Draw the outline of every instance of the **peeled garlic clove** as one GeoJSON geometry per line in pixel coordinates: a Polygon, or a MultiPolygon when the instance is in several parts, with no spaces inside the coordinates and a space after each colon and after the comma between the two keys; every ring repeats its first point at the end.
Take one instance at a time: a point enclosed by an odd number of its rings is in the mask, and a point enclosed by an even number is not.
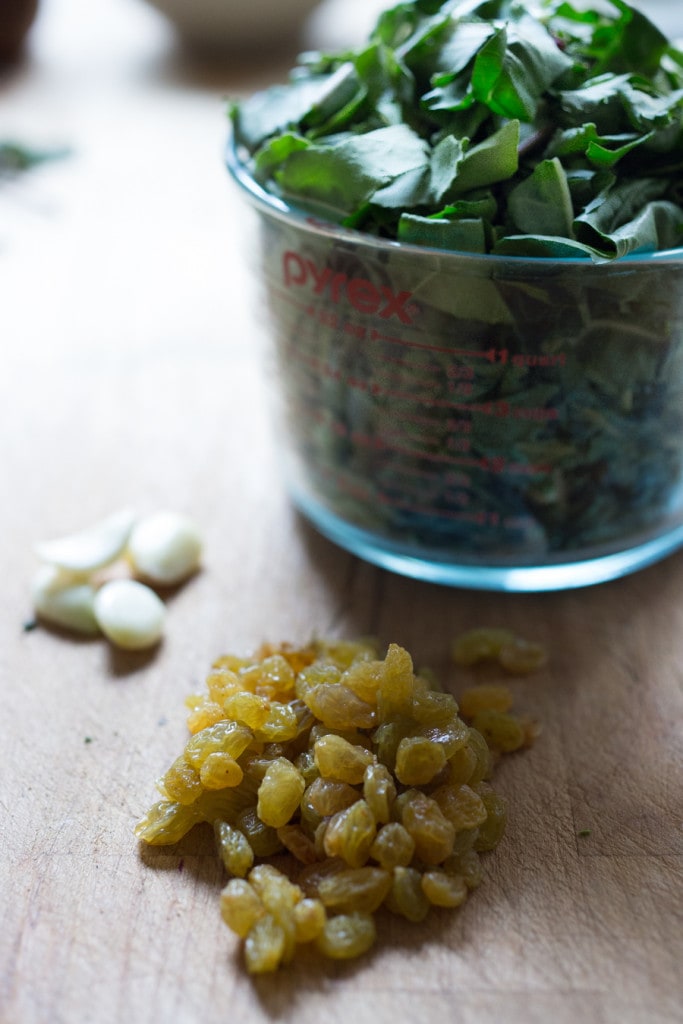
{"type": "Polygon", "coordinates": [[[154,646],[162,636],[165,619],[165,606],[159,597],[148,587],[136,581],[125,579],[121,579],[106,583],[96,592],[94,604],[95,618],[105,636],[116,646],[130,650],[141,650],[154,646]]]}
{"type": "Polygon", "coordinates": [[[83,573],[91,572],[111,563],[121,554],[125,547],[135,520],[135,516],[132,510],[125,508],[98,523],[77,533],[35,545],[34,549],[40,560],[72,572],[83,573]]]}
{"type": "Polygon", "coordinates": [[[189,519],[173,512],[161,511],[140,520],[132,530],[128,544],[128,554],[133,568],[143,577],[158,584],[169,586],[179,583],[195,572],[199,565],[202,551],[202,539],[196,525],[189,519]]]}
{"type": "Polygon", "coordinates": [[[34,610],[40,618],[50,623],[84,635],[93,636],[100,632],[95,616],[94,609],[95,589],[89,583],[77,580],[69,574],[53,566],[43,566],[37,573],[32,585],[32,597],[34,610]]]}

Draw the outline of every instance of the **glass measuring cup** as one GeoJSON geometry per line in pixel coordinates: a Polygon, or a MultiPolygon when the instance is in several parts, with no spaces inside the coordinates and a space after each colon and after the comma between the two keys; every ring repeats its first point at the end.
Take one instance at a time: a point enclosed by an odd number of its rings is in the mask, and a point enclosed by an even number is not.
{"type": "Polygon", "coordinates": [[[521,259],[454,253],[386,241],[320,221],[264,192],[230,151],[227,165],[260,215],[260,272],[266,291],[276,363],[275,391],[285,480],[294,503],[324,535],[367,560],[403,574],[449,585],[517,591],[559,589],[598,583],[648,565],[683,545],[683,249],[629,257],[613,263],[594,264],[587,260],[521,259]]]}

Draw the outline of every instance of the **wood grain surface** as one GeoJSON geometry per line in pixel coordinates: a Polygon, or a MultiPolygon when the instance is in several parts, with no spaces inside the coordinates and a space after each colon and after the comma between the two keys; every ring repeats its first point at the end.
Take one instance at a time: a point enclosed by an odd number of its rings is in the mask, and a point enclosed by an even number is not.
{"type": "MultiPolygon", "coordinates": [[[[251,222],[221,167],[225,98],[282,78],[295,54],[265,54],[212,68],[182,56],[164,22],[136,0],[45,0],[26,60],[0,79],[0,137],[71,148],[70,156],[0,188],[0,649],[2,768],[0,779],[0,1023],[5,1024],[222,1024],[226,1021],[377,1024],[397,1019],[475,1024],[674,1024],[682,1019],[683,554],[615,584],[561,594],[514,596],[469,592],[417,583],[368,566],[324,541],[293,512],[283,492],[260,363],[264,332],[250,250],[251,222]],[[376,950],[355,964],[329,964],[311,955],[273,977],[247,978],[237,942],[220,920],[218,901],[223,881],[209,835],[199,830],[177,847],[140,850],[131,829],[155,798],[154,783],[186,742],[184,697],[199,685],[218,653],[248,653],[263,640],[304,642],[313,634],[347,637],[370,633],[408,647],[417,662],[442,672],[456,693],[469,679],[448,663],[451,640],[463,628],[502,624],[546,645],[551,657],[543,672],[512,683],[517,706],[543,723],[534,748],[501,763],[496,782],[510,803],[510,827],[500,848],[486,858],[484,883],[458,913],[436,912],[419,927],[383,918],[376,950]],[[193,515],[206,533],[203,571],[168,596],[168,636],[151,655],[117,653],[101,640],[78,640],[46,627],[26,631],[34,542],[78,528],[129,502],[142,512],[166,507],[193,515]]],[[[374,4],[329,1],[307,25],[307,41],[346,44],[360,31],[374,4]]],[[[653,4],[660,17],[677,5],[653,4]]]]}

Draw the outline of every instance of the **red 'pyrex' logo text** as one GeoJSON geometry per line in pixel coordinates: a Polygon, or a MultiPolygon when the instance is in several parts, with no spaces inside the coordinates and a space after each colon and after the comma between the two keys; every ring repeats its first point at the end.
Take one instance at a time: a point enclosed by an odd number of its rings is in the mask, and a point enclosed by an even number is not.
{"type": "Polygon", "coordinates": [[[283,254],[283,273],[285,286],[311,286],[314,295],[324,296],[330,301],[336,304],[345,299],[354,309],[363,314],[376,315],[386,320],[396,316],[403,324],[411,324],[416,308],[408,305],[412,297],[412,293],[405,291],[395,293],[387,286],[378,286],[366,278],[356,277],[350,278],[347,274],[335,271],[326,266],[318,267],[309,259],[302,256],[298,253],[290,250],[283,254]]]}

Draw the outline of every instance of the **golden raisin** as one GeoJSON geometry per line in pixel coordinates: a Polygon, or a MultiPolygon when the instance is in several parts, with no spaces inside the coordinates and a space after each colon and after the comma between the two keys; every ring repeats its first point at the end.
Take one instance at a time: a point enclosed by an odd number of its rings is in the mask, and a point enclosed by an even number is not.
{"type": "Polygon", "coordinates": [[[486,740],[482,734],[474,728],[469,729],[469,735],[467,743],[468,747],[475,757],[475,765],[467,781],[469,785],[474,785],[488,777],[491,769],[491,752],[486,740]]]}
{"type": "Polygon", "coordinates": [[[297,698],[306,701],[320,685],[326,687],[338,683],[341,678],[341,670],[335,665],[326,661],[319,661],[307,666],[299,672],[295,682],[295,691],[297,698]]]}
{"type": "Polygon", "coordinates": [[[456,875],[450,875],[442,871],[429,870],[423,874],[421,880],[421,887],[430,904],[441,907],[452,908],[459,907],[467,899],[468,889],[463,878],[456,875]]]}
{"type": "Polygon", "coordinates": [[[330,733],[318,739],[314,744],[315,762],[322,777],[354,785],[362,782],[366,770],[374,761],[374,755],[363,747],[351,743],[340,736],[330,733]]]}
{"type": "Polygon", "coordinates": [[[351,959],[360,956],[370,948],[376,940],[376,929],[374,919],[370,914],[359,913],[341,914],[327,920],[323,929],[315,940],[316,945],[322,954],[333,959],[351,959]]]}
{"type": "Polygon", "coordinates": [[[261,729],[268,719],[270,708],[270,702],[267,698],[248,692],[241,691],[227,696],[223,703],[224,712],[227,718],[241,722],[253,730],[261,729]]]}
{"type": "Polygon", "coordinates": [[[376,660],[366,660],[360,659],[353,662],[344,672],[340,681],[354,693],[361,700],[371,705],[376,705],[379,690],[384,669],[383,662],[376,660]]]}
{"type": "Polygon", "coordinates": [[[340,683],[319,686],[311,690],[304,699],[311,712],[329,729],[347,730],[356,728],[363,729],[371,728],[374,724],[376,716],[375,709],[369,704],[357,697],[352,690],[340,683]]]}
{"type": "MultiPolygon", "coordinates": [[[[449,765],[448,780],[450,784],[456,786],[465,783],[469,783],[477,767],[478,759],[470,743],[468,737],[468,742],[466,746],[460,748],[449,760],[449,765]]],[[[483,748],[485,748],[486,765],[488,769],[489,754],[488,748],[482,737],[483,748]]]]}
{"type": "Polygon", "coordinates": [[[525,742],[525,731],[520,721],[511,714],[493,710],[480,710],[473,719],[472,725],[485,739],[488,745],[492,750],[506,753],[510,753],[521,748],[525,742]]]}
{"type": "Polygon", "coordinates": [[[421,736],[403,738],[398,745],[396,756],[395,772],[398,779],[402,784],[410,786],[425,785],[432,781],[446,763],[446,756],[442,745],[438,743],[421,736]]]}
{"type": "Polygon", "coordinates": [[[207,677],[206,684],[210,699],[217,705],[224,706],[226,699],[232,695],[241,692],[242,687],[237,675],[235,672],[227,668],[220,668],[213,672],[207,677]]]}
{"type": "Polygon", "coordinates": [[[237,817],[236,825],[246,836],[256,856],[261,858],[270,856],[282,850],[282,844],[277,834],[276,829],[264,823],[257,814],[256,807],[244,809],[237,817]]]}
{"type": "Polygon", "coordinates": [[[305,790],[304,801],[320,816],[327,817],[346,809],[358,800],[359,792],[347,783],[335,781],[328,779],[318,778],[305,790]]]}
{"type": "Polygon", "coordinates": [[[466,718],[472,718],[481,711],[490,710],[501,712],[509,711],[513,702],[512,694],[508,686],[492,685],[482,685],[468,689],[460,694],[459,704],[461,714],[466,718]]]}
{"type": "MultiPolygon", "coordinates": [[[[464,692],[462,718],[452,694],[439,688],[425,671],[416,676],[409,653],[393,643],[382,661],[371,642],[315,641],[302,648],[265,643],[252,659],[228,655],[217,660],[207,680],[207,693],[189,696],[191,738],[158,784],[165,799],[154,805],[136,827],[136,836],[151,844],[175,843],[200,821],[213,825],[220,857],[231,879],[220,896],[224,922],[243,939],[246,968],[256,975],[289,963],[300,945],[313,943],[325,955],[340,959],[359,956],[375,942],[374,914],[382,905],[411,921],[422,921],[431,906],[457,908],[482,879],[480,852],[492,849],[502,838],[506,819],[505,803],[486,782],[499,751],[513,749],[511,734],[527,746],[537,731],[532,720],[511,715],[508,689],[483,685],[464,692]],[[289,857],[294,880],[265,860],[284,851],[289,857]]],[[[507,645],[501,630],[472,633],[457,657],[472,664],[483,658],[532,655],[529,645],[507,645]]]]}
{"type": "Polygon", "coordinates": [[[363,796],[370,809],[373,816],[378,823],[386,823],[390,821],[393,804],[396,797],[396,787],[392,775],[384,764],[371,764],[366,768],[363,781],[363,796]]]}
{"type": "Polygon", "coordinates": [[[300,888],[289,880],[285,875],[271,864],[259,864],[253,868],[249,874],[249,882],[259,896],[266,909],[280,917],[287,914],[300,900],[303,894],[300,888]]]}
{"type": "Polygon", "coordinates": [[[204,728],[195,734],[187,744],[185,752],[187,759],[196,769],[200,769],[205,759],[212,753],[225,753],[236,759],[243,753],[253,738],[251,730],[237,722],[222,720],[204,728]]]}
{"type": "Polygon", "coordinates": [[[207,698],[203,700],[193,708],[187,719],[188,730],[193,734],[197,733],[221,721],[225,716],[222,705],[207,698]]]}
{"type": "Polygon", "coordinates": [[[375,751],[378,761],[392,771],[394,771],[398,747],[402,739],[414,734],[414,724],[411,719],[405,717],[385,721],[373,732],[373,739],[375,747],[375,751]]]}
{"type": "Polygon", "coordinates": [[[258,695],[265,696],[272,701],[285,702],[290,700],[295,694],[295,674],[287,659],[280,654],[273,654],[255,664],[240,670],[239,677],[244,688],[258,695]]]}
{"type": "Polygon", "coordinates": [[[350,868],[328,876],[322,880],[319,886],[319,898],[328,911],[347,913],[357,912],[372,913],[382,904],[392,886],[392,874],[380,867],[362,867],[360,868],[350,868]]]}
{"type": "Polygon", "coordinates": [[[314,842],[304,831],[299,824],[288,824],[277,829],[277,837],[285,848],[300,862],[304,864],[315,863],[318,858],[314,842]]]}
{"type": "Polygon", "coordinates": [[[159,791],[170,800],[186,805],[193,803],[202,792],[202,785],[197,771],[187,760],[186,755],[182,754],[172,764],[158,784],[159,791]]]}
{"type": "Polygon", "coordinates": [[[421,882],[422,874],[415,868],[398,866],[394,869],[391,890],[385,901],[385,905],[388,909],[412,922],[417,923],[423,920],[429,912],[430,904],[422,888],[421,882]]]}
{"type": "Polygon", "coordinates": [[[438,805],[444,816],[450,821],[457,831],[465,829],[472,829],[484,823],[487,817],[487,810],[480,796],[467,784],[456,787],[445,785],[431,793],[432,798],[438,805]]]}
{"type": "Polygon", "coordinates": [[[470,667],[484,660],[497,659],[503,646],[514,640],[514,633],[506,629],[484,627],[470,630],[457,637],[452,648],[452,656],[455,663],[463,667],[470,667]]]}
{"type": "Polygon", "coordinates": [[[297,882],[305,896],[312,898],[319,898],[319,887],[323,880],[330,875],[346,870],[348,866],[344,861],[338,858],[326,858],[302,869],[298,876],[297,882]]]}
{"type": "Polygon", "coordinates": [[[136,837],[151,845],[166,845],[178,842],[201,819],[197,816],[196,805],[184,806],[180,803],[163,800],[158,802],[151,807],[147,813],[136,825],[134,830],[136,837]]]}
{"type": "Polygon", "coordinates": [[[264,742],[285,742],[295,739],[299,732],[299,718],[293,705],[271,701],[269,706],[268,717],[254,732],[255,738],[264,742]]]}
{"type": "Polygon", "coordinates": [[[326,911],[321,901],[315,898],[305,897],[293,907],[292,914],[295,930],[295,935],[297,943],[309,943],[318,937],[324,929],[327,918],[326,911]]]}
{"type": "Polygon", "coordinates": [[[273,915],[266,913],[253,924],[246,937],[244,949],[247,969],[251,974],[259,974],[273,971],[279,966],[284,956],[286,948],[286,933],[281,923],[277,921],[273,915]]]}
{"type": "Polygon", "coordinates": [[[498,657],[499,663],[509,673],[517,675],[526,675],[536,671],[543,667],[547,661],[547,652],[541,644],[515,637],[501,647],[498,657]]]}
{"type": "Polygon", "coordinates": [[[403,825],[397,822],[389,822],[380,828],[370,850],[370,857],[376,861],[383,867],[389,869],[399,866],[406,866],[410,864],[415,851],[415,842],[403,825]]]}
{"type": "Polygon", "coordinates": [[[278,757],[269,765],[258,791],[257,814],[263,823],[277,829],[287,824],[298,807],[305,789],[304,779],[294,765],[284,757],[278,757]]]}
{"type": "Polygon", "coordinates": [[[242,879],[230,879],[221,894],[220,909],[224,921],[238,936],[245,938],[257,921],[265,915],[266,911],[259,897],[251,885],[242,879]]]}
{"type": "Polygon", "coordinates": [[[458,855],[447,859],[441,867],[446,873],[456,875],[462,878],[468,889],[475,889],[480,885],[482,878],[482,867],[480,858],[478,852],[472,848],[458,855]]]}
{"type": "Polygon", "coordinates": [[[243,770],[237,762],[231,755],[221,752],[215,752],[208,755],[201,765],[200,772],[201,783],[207,789],[216,790],[228,787],[238,786],[243,778],[243,770]]]}
{"type": "Polygon", "coordinates": [[[409,714],[412,706],[414,683],[414,677],[412,659],[407,651],[395,644],[390,644],[384,662],[377,702],[380,723],[395,716],[409,714]]]}
{"type": "Polygon", "coordinates": [[[324,850],[329,857],[340,857],[351,867],[361,867],[366,863],[376,834],[376,822],[366,802],[360,798],[355,804],[333,816],[326,829],[324,839],[324,850]]]}
{"type": "Polygon", "coordinates": [[[480,852],[494,849],[502,839],[505,830],[507,819],[507,808],[506,801],[487,784],[483,783],[478,786],[478,794],[485,808],[487,816],[479,828],[474,849],[480,852]]]}
{"type": "Polygon", "coordinates": [[[225,821],[217,821],[213,824],[220,857],[227,872],[235,877],[244,878],[253,866],[254,858],[254,853],[246,836],[238,829],[225,821]]]}
{"type": "Polygon", "coordinates": [[[436,801],[418,791],[403,809],[402,823],[415,842],[416,855],[424,864],[435,865],[446,859],[452,852],[455,835],[455,829],[452,823],[445,817],[436,801]]]}

